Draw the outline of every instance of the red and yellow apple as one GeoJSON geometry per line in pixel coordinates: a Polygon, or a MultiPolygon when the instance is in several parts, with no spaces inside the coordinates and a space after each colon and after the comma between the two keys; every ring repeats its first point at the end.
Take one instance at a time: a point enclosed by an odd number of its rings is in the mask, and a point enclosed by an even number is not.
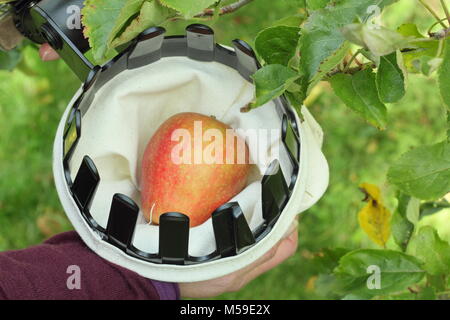
{"type": "Polygon", "coordinates": [[[179,113],[166,120],[157,130],[148,143],[142,159],[141,186],[142,209],[147,221],[158,224],[160,216],[167,212],[178,212],[187,215],[190,220],[190,227],[198,226],[208,220],[215,209],[228,201],[244,189],[251,169],[247,144],[231,127],[211,117],[196,113],[179,113]]]}

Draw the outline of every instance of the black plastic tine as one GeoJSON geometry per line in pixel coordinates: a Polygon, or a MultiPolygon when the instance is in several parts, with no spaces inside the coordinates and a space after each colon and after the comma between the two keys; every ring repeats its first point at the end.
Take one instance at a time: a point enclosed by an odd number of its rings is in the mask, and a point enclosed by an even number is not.
{"type": "Polygon", "coordinates": [[[68,162],[70,159],[80,138],[81,134],[81,113],[79,109],[75,110],[70,124],[67,127],[66,131],[63,137],[63,149],[64,161],[68,162]]]}
{"type": "Polygon", "coordinates": [[[288,119],[287,115],[283,115],[282,124],[282,140],[285,146],[289,153],[289,156],[294,166],[298,166],[299,162],[300,141],[292,126],[290,121],[288,119]]]}
{"type": "Polygon", "coordinates": [[[165,29],[161,27],[151,27],[140,34],[137,39],[135,46],[130,53],[128,57],[128,69],[133,69],[138,68],[157,61],[161,58],[162,54],[161,50],[163,43],[164,39],[165,29]]]}
{"type": "Polygon", "coordinates": [[[218,208],[212,215],[212,221],[215,237],[217,250],[222,257],[226,257],[231,256],[236,254],[236,247],[234,239],[234,232],[232,214],[233,212],[232,203],[227,203],[218,208]]]}
{"type": "Polygon", "coordinates": [[[220,207],[213,213],[212,217],[217,249],[222,257],[232,256],[240,253],[255,243],[255,239],[243,213],[242,210],[237,202],[231,202],[233,203],[228,203],[220,207]]]}
{"type": "Polygon", "coordinates": [[[262,209],[263,217],[269,225],[273,223],[279,215],[283,209],[289,198],[290,193],[286,182],[280,165],[278,160],[274,160],[270,165],[262,181],[262,209]]]}
{"type": "Polygon", "coordinates": [[[189,217],[181,213],[175,212],[169,212],[160,216],[159,233],[159,253],[162,259],[162,263],[183,265],[188,257],[189,231],[189,217]]]}
{"type": "Polygon", "coordinates": [[[237,57],[238,62],[237,69],[242,76],[249,81],[252,81],[251,76],[257,71],[260,66],[258,62],[255,54],[251,46],[244,41],[237,39],[233,40],[233,44],[237,57]]]}
{"type": "Polygon", "coordinates": [[[109,242],[114,244],[124,250],[131,246],[139,212],[139,208],[133,200],[127,196],[122,194],[115,194],[112,201],[106,232],[109,242]]]}
{"type": "Polygon", "coordinates": [[[214,34],[213,30],[209,27],[205,25],[199,24],[191,24],[186,28],[187,40],[187,54],[189,58],[200,61],[213,61],[214,59],[215,42],[214,41],[214,34]]]}
{"type": "Polygon", "coordinates": [[[81,164],[75,179],[71,188],[72,193],[76,201],[81,208],[81,210],[89,209],[100,181],[100,177],[96,167],[93,161],[89,156],[85,156],[81,164]]]}

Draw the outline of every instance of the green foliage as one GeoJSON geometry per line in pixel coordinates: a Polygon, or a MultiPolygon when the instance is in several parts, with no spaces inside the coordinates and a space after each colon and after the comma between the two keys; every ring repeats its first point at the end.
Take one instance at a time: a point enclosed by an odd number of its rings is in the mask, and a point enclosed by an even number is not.
{"type": "Polygon", "coordinates": [[[408,286],[419,282],[425,276],[425,272],[421,267],[421,263],[418,259],[400,252],[389,250],[362,249],[353,251],[340,258],[339,265],[334,271],[340,290],[345,294],[350,293],[367,296],[374,296],[386,294],[403,290],[408,286]],[[371,275],[375,270],[379,271],[380,280],[379,287],[369,285],[371,275]],[[371,266],[375,266],[372,270],[371,266]]]}
{"type": "Polygon", "coordinates": [[[179,0],[158,0],[161,4],[179,12],[179,13],[186,18],[190,18],[199,13],[204,9],[214,4],[218,0],[197,0],[193,1],[179,0]]]}
{"type": "Polygon", "coordinates": [[[355,111],[365,118],[370,123],[379,128],[385,128],[387,120],[387,111],[385,106],[381,101],[378,95],[376,85],[375,74],[369,69],[359,71],[354,75],[342,74],[338,74],[332,77],[330,81],[336,95],[351,109],[355,111]]]}
{"type": "Polygon", "coordinates": [[[256,87],[256,95],[257,99],[253,104],[253,106],[260,106],[281,95],[286,91],[288,87],[294,83],[298,76],[295,72],[286,67],[278,64],[274,64],[259,70],[252,76],[256,87]]]}
{"type": "Polygon", "coordinates": [[[342,30],[342,32],[346,39],[368,50],[376,56],[383,56],[388,55],[393,52],[406,46],[409,41],[397,32],[380,26],[376,28],[370,25],[359,23],[346,25],[342,30]]]}
{"type": "Polygon", "coordinates": [[[259,52],[262,59],[268,64],[279,64],[287,66],[289,62],[293,57],[295,55],[298,44],[298,40],[300,36],[300,27],[280,26],[276,26],[265,29],[258,34],[255,40],[255,49],[259,52]]]}
{"type": "Polygon", "coordinates": [[[402,251],[406,251],[410,240],[412,236],[416,225],[419,219],[420,211],[420,202],[416,199],[406,195],[401,192],[398,196],[398,204],[397,209],[394,213],[392,220],[392,234],[394,239],[396,243],[402,250],[402,251]]]}
{"type": "Polygon", "coordinates": [[[402,98],[405,94],[405,77],[402,70],[398,65],[397,58],[397,54],[398,53],[394,52],[388,55],[380,57],[380,63],[378,69],[376,80],[378,90],[381,101],[388,103],[392,103],[396,102],[402,98]]]}
{"type": "Polygon", "coordinates": [[[450,191],[450,143],[446,141],[434,145],[418,147],[406,153],[392,165],[388,173],[388,178],[390,182],[404,192],[417,198],[427,200],[440,198],[450,191]]]}
{"type": "Polygon", "coordinates": [[[410,244],[412,248],[410,251],[418,258],[424,262],[423,268],[431,275],[446,275],[450,274],[450,246],[447,242],[440,239],[435,229],[431,227],[427,226],[420,229],[418,234],[413,239],[410,244]]]}

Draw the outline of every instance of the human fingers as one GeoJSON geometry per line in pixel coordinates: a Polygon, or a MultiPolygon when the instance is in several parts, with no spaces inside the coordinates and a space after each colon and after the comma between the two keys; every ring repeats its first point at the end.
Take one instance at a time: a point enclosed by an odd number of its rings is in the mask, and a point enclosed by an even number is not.
{"type": "Polygon", "coordinates": [[[51,61],[59,59],[59,55],[58,54],[49,44],[46,43],[42,45],[39,50],[39,54],[42,60],[45,61],[51,61]]]}

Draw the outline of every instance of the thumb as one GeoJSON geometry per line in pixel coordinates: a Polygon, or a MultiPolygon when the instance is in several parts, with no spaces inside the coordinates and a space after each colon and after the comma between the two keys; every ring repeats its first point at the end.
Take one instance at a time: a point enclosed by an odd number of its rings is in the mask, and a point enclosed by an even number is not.
{"type": "Polygon", "coordinates": [[[54,60],[59,59],[59,55],[58,54],[50,45],[46,43],[41,46],[39,50],[39,54],[42,60],[45,61],[50,61],[54,60]]]}

